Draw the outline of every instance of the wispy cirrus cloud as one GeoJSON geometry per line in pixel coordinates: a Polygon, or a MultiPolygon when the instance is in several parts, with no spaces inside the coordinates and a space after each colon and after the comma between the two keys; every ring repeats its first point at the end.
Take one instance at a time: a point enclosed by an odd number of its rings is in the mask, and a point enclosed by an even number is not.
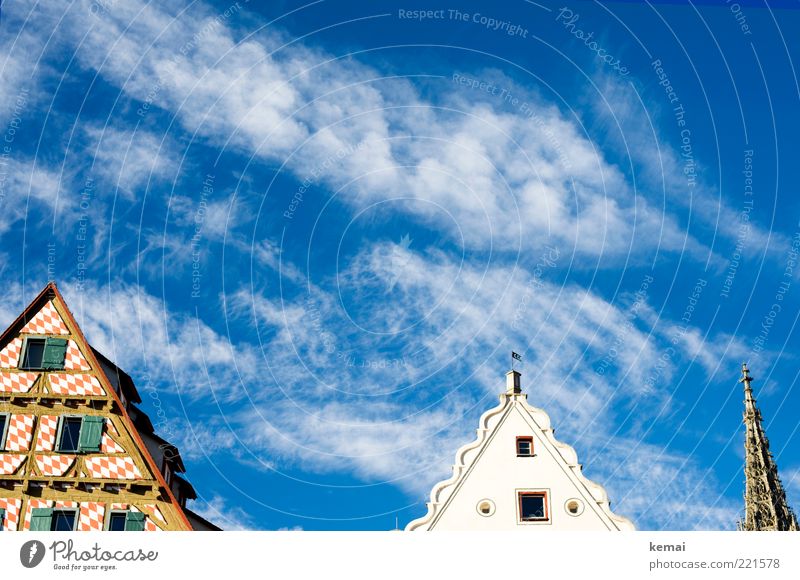
{"type": "Polygon", "coordinates": [[[76,58],[135,100],[173,113],[183,128],[219,147],[231,147],[271,162],[279,161],[301,181],[309,168],[320,167],[319,178],[335,190],[344,204],[358,207],[375,200],[411,198],[396,208],[443,228],[454,239],[476,248],[490,244],[506,250],[535,248],[548,239],[558,241],[578,255],[611,257],[652,251],[658,246],[671,252],[687,249],[699,258],[706,250],[670,214],[665,215],[659,198],[643,195],[626,182],[625,176],[593,144],[580,123],[493,71],[482,72],[486,79],[505,82],[529,100],[535,118],[502,109],[504,105],[474,91],[463,94],[453,82],[437,103],[425,99],[410,80],[383,77],[378,70],[352,59],[337,59],[324,51],[295,43],[282,47],[285,35],[273,27],[254,37],[242,38],[228,22],[219,23],[210,9],[199,4],[176,20],[176,7],[130,4],[87,17],[88,3],[52,4],[46,8],[51,14],[63,12],[65,24],[58,32],[68,38],[85,34],[76,58]],[[442,221],[439,208],[447,208],[455,222],[442,221]],[[355,154],[365,143],[370,155],[355,154]]]}
{"type": "Polygon", "coordinates": [[[195,501],[191,508],[195,513],[219,526],[224,530],[229,531],[246,531],[260,529],[253,521],[251,516],[242,508],[236,505],[232,504],[230,500],[220,495],[215,495],[209,498],[202,497],[195,501]]]}
{"type": "Polygon", "coordinates": [[[82,128],[88,142],[79,149],[78,154],[92,153],[91,167],[97,179],[103,179],[105,184],[114,188],[114,192],[130,200],[142,194],[148,185],[152,186],[156,183],[177,179],[179,162],[174,145],[169,137],[157,135],[144,129],[133,131],[107,126],[90,125],[82,128]]]}
{"type": "Polygon", "coordinates": [[[670,530],[734,530],[741,505],[720,495],[721,485],[695,458],[635,439],[629,440],[621,438],[609,445],[594,450],[598,455],[598,460],[592,468],[604,482],[613,501],[635,520],[639,529],[670,530]]]}
{"type": "Polygon", "coordinates": [[[235,344],[198,318],[186,312],[175,312],[167,306],[166,301],[151,294],[144,288],[120,283],[109,286],[88,282],[82,286],[73,283],[62,285],[62,291],[79,324],[92,345],[125,369],[130,369],[134,377],[147,377],[154,388],[163,389],[171,395],[194,396],[211,393],[223,400],[241,393],[241,383],[243,379],[254,380],[258,377],[257,351],[248,345],[235,344]]]}
{"type": "MultiPolygon", "coordinates": [[[[54,168],[44,166],[29,159],[18,156],[1,160],[0,165],[0,235],[19,222],[24,221],[30,210],[40,211],[51,219],[57,214],[74,217],[76,208],[68,206],[60,196],[62,188],[62,177],[54,168]]],[[[63,236],[63,230],[58,233],[63,236]]]]}

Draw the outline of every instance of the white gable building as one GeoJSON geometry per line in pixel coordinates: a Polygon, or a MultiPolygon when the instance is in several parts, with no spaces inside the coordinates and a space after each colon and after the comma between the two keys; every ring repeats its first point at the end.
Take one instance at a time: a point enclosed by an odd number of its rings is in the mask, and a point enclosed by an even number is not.
{"type": "Polygon", "coordinates": [[[535,531],[562,530],[634,530],[633,522],[613,513],[604,488],[583,477],[574,448],[556,440],[547,414],[542,410],[530,406],[520,387],[520,373],[512,370],[507,375],[507,391],[500,395],[500,405],[481,416],[477,440],[458,449],[452,477],[434,486],[426,515],[409,523],[405,530],[512,530],[535,531]]]}

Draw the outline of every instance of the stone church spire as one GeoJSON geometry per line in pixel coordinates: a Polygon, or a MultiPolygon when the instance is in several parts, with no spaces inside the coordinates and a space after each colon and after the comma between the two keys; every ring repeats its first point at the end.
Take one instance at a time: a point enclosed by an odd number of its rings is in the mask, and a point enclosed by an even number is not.
{"type": "Polygon", "coordinates": [[[745,430],[745,518],[738,524],[742,531],[798,531],[797,517],[787,503],[786,496],[778,474],[777,466],[769,450],[769,443],[762,425],[762,418],[753,395],[751,386],[752,378],[745,363],[742,364],[742,377],[739,382],[744,383],[745,405],[744,419],[745,430]]]}

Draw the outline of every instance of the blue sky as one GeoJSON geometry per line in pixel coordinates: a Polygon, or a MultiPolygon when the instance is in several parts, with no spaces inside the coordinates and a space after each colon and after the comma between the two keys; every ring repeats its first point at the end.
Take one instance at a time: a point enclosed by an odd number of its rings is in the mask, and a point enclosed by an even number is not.
{"type": "Polygon", "coordinates": [[[587,476],[607,486],[615,510],[645,529],[732,529],[740,514],[743,493],[740,364],[747,360],[790,501],[800,505],[796,331],[800,301],[800,201],[792,189],[800,180],[794,136],[800,131],[796,3],[526,2],[442,4],[424,3],[55,1],[42,3],[3,2],[0,24],[0,228],[4,292],[0,314],[6,325],[51,277],[57,281],[90,342],[132,374],[161,433],[179,445],[201,499],[194,508],[229,529],[391,529],[421,515],[432,484],[448,476],[456,448],[472,439],[480,413],[495,405],[513,350],[524,354],[523,381],[531,403],[549,412],[559,438],[575,446],[587,476]]]}

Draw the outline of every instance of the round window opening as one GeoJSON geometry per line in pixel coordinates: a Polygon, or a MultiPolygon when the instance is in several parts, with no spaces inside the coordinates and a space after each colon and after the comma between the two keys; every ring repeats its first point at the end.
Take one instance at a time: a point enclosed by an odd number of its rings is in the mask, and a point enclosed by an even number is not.
{"type": "Polygon", "coordinates": [[[476,507],[479,514],[485,517],[488,517],[494,514],[495,510],[495,506],[494,502],[488,499],[484,499],[479,501],[476,507]]]}
{"type": "Polygon", "coordinates": [[[572,516],[577,516],[581,514],[584,508],[583,502],[581,500],[573,498],[568,500],[565,504],[565,508],[568,514],[572,516]]]}

